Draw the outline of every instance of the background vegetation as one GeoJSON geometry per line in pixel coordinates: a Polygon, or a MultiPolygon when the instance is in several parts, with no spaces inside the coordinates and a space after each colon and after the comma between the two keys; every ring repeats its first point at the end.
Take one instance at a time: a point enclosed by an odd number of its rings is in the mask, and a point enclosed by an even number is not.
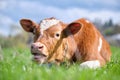
{"type": "Polygon", "coordinates": [[[50,66],[46,64],[47,65],[38,65],[31,61],[31,55],[29,51],[29,48],[13,48],[1,49],[0,51],[3,57],[0,61],[0,80],[119,80],[120,78],[120,67],[119,69],[120,63],[120,49],[118,48],[113,47],[111,48],[113,53],[112,57],[111,62],[110,62],[105,66],[104,67],[93,70],[91,69],[84,69],[80,68],[79,64],[75,63],[77,64],[70,65],[69,67],[64,66],[66,65],[58,66],[52,65],[50,68],[50,66]]]}

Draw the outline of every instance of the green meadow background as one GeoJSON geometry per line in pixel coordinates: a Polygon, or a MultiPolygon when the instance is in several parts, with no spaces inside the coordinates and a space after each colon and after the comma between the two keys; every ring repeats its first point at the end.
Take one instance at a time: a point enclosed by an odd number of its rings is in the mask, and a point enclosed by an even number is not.
{"type": "Polygon", "coordinates": [[[79,67],[79,64],[75,63],[76,64],[71,65],[68,67],[64,65],[60,66],[56,66],[54,65],[50,67],[47,65],[42,65],[42,66],[35,63],[31,60],[32,56],[31,57],[30,51],[28,47],[24,48],[15,47],[13,48],[0,48],[0,80],[120,80],[120,49],[116,47],[111,47],[112,53],[113,53],[112,56],[111,61],[104,66],[100,68],[96,69],[84,69],[79,67]]]}

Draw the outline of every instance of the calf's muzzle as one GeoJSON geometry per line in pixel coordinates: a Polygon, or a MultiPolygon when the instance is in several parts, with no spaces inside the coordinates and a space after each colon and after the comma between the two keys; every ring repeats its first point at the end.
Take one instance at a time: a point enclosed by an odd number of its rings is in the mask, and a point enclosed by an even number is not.
{"type": "Polygon", "coordinates": [[[31,52],[34,53],[38,53],[42,51],[44,47],[43,44],[41,44],[38,42],[34,43],[32,43],[31,48],[31,52]]]}

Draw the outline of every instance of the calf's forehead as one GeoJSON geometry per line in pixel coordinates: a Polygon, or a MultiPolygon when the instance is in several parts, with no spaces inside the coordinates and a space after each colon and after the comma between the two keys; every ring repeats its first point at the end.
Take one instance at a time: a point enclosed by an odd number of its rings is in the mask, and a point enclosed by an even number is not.
{"type": "Polygon", "coordinates": [[[62,30],[62,26],[59,24],[55,25],[50,27],[51,28],[46,29],[47,32],[61,32],[62,30]]]}
{"type": "Polygon", "coordinates": [[[43,30],[45,30],[51,27],[52,26],[56,25],[60,23],[60,21],[54,18],[47,18],[49,19],[45,19],[40,22],[40,28],[43,30]]]}

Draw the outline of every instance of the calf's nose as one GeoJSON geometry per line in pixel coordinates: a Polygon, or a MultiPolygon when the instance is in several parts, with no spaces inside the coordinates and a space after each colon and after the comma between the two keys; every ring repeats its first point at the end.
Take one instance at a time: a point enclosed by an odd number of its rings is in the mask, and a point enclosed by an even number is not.
{"type": "Polygon", "coordinates": [[[32,43],[31,48],[33,50],[42,50],[44,46],[38,42],[36,43],[32,43]]]}

